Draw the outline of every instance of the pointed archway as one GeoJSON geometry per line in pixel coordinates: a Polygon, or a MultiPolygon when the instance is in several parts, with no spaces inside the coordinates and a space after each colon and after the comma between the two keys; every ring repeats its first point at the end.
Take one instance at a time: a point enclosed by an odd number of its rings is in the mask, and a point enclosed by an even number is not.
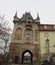
{"type": "Polygon", "coordinates": [[[22,63],[32,63],[33,55],[31,52],[32,51],[27,50],[23,52],[22,55],[22,63]]]}

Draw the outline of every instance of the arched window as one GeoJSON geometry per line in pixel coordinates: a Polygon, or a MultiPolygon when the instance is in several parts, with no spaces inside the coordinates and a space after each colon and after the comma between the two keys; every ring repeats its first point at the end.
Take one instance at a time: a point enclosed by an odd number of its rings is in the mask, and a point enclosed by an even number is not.
{"type": "Polygon", "coordinates": [[[28,51],[23,52],[22,57],[22,62],[25,63],[32,63],[32,60],[33,56],[31,52],[27,50],[28,51]]]}
{"type": "Polygon", "coordinates": [[[21,40],[22,38],[22,29],[20,28],[19,27],[16,31],[15,35],[15,39],[21,40]]]}
{"type": "Polygon", "coordinates": [[[32,29],[26,29],[24,33],[24,37],[25,41],[24,39],[25,43],[32,43],[33,37],[33,33],[32,29]]]}

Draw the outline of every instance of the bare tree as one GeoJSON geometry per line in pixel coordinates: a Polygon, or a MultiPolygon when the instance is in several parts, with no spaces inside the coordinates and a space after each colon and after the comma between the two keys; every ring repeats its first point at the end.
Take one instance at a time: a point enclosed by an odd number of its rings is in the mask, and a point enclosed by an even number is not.
{"type": "Polygon", "coordinates": [[[5,18],[5,16],[1,16],[3,17],[0,16],[0,53],[1,53],[5,56],[3,56],[3,60],[6,64],[7,60],[7,57],[8,59],[7,54],[10,44],[11,36],[11,34],[12,31],[9,25],[9,23],[5,18]],[[2,53],[2,51],[3,51],[3,52],[2,53]]]}
{"type": "Polygon", "coordinates": [[[10,46],[11,34],[12,30],[11,29],[9,26],[9,23],[6,19],[5,21],[5,16],[3,16],[1,17],[0,15],[0,54],[2,49],[3,52],[1,53],[6,54],[4,53],[8,52],[9,44],[10,46]]]}

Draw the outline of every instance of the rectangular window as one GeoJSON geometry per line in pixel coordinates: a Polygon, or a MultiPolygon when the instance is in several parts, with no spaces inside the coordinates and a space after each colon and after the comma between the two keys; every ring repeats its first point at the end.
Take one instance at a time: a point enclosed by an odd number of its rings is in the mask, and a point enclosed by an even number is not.
{"type": "Polygon", "coordinates": [[[31,43],[31,38],[29,37],[26,38],[26,43],[31,43]]]}
{"type": "Polygon", "coordinates": [[[35,31],[35,41],[39,40],[38,39],[38,33],[36,29],[35,31]]]}

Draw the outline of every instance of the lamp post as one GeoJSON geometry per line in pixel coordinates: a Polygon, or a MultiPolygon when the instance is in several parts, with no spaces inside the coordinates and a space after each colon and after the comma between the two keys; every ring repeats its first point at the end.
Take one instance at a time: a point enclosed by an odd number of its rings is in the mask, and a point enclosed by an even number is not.
{"type": "Polygon", "coordinates": [[[47,39],[46,42],[46,46],[47,52],[46,50],[47,54],[47,60],[50,61],[50,53],[49,46],[50,48],[49,43],[49,39],[47,39]]]}

